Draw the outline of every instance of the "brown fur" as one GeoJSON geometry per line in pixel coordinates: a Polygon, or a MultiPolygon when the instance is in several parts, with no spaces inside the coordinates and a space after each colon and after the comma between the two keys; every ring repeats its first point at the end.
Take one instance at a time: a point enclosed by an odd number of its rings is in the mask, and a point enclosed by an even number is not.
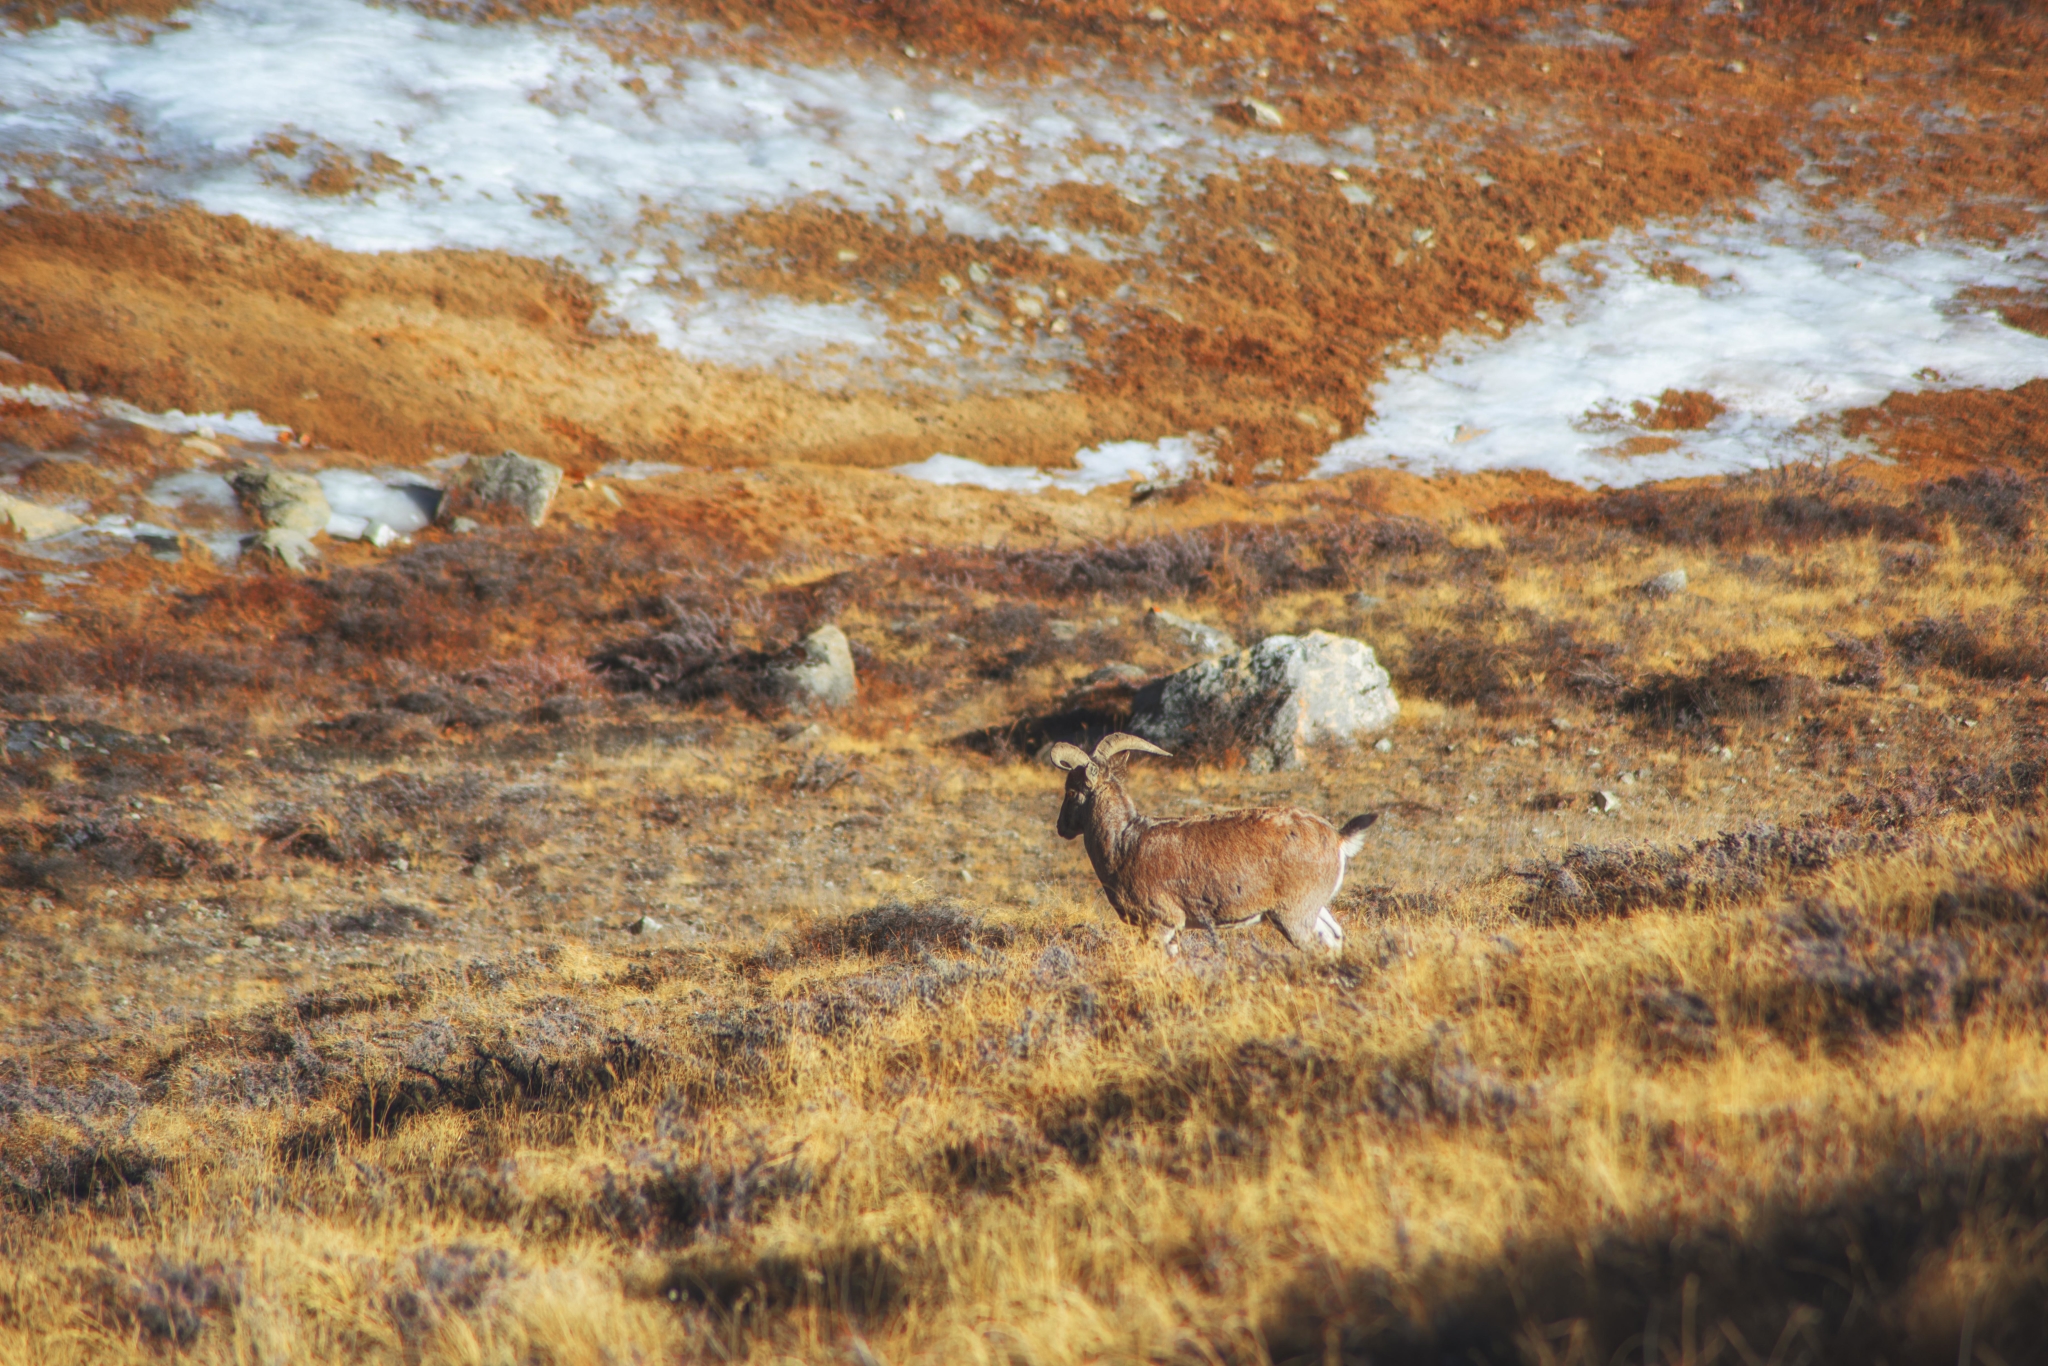
{"type": "Polygon", "coordinates": [[[1150,928],[1165,947],[1186,926],[1211,929],[1245,926],[1269,917],[1297,948],[1338,947],[1342,930],[1325,914],[1342,881],[1348,853],[1373,817],[1355,818],[1341,833],[1323,818],[1294,807],[1244,809],[1208,817],[1160,819],[1140,815],[1124,789],[1121,775],[1128,758],[1111,743],[1128,737],[1111,736],[1089,757],[1073,746],[1057,747],[1053,760],[1070,769],[1056,830],[1064,838],[1082,837],[1093,868],[1119,918],[1129,924],[1150,928]]]}

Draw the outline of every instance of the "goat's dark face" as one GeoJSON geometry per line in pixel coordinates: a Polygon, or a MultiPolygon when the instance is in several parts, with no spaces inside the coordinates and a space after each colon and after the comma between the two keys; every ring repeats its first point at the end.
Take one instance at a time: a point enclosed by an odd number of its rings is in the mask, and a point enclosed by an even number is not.
{"type": "Polygon", "coordinates": [[[1089,764],[1070,770],[1067,775],[1064,798],[1058,817],[1056,829],[1061,838],[1070,840],[1082,834],[1087,825],[1095,797],[1095,782],[1089,775],[1097,766],[1089,764]]]}

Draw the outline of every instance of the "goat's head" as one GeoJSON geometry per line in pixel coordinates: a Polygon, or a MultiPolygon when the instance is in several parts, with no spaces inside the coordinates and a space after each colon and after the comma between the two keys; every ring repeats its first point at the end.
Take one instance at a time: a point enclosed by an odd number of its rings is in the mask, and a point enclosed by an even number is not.
{"type": "Polygon", "coordinates": [[[1100,740],[1092,754],[1071,743],[1061,742],[1051,747],[1048,756],[1053,764],[1068,772],[1064,800],[1057,821],[1057,832],[1062,838],[1072,839],[1084,832],[1101,783],[1113,780],[1122,765],[1119,756],[1131,751],[1167,756],[1168,752],[1141,738],[1125,733],[1114,733],[1100,740]]]}

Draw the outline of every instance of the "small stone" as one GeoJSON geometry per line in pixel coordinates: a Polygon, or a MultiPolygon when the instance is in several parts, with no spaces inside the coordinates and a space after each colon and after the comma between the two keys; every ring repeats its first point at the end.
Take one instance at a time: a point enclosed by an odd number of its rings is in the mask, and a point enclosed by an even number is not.
{"type": "Polygon", "coordinates": [[[265,941],[260,936],[250,935],[241,938],[238,942],[238,948],[245,950],[254,950],[264,948],[265,941]]]}
{"type": "Polygon", "coordinates": [[[1236,652],[1241,647],[1229,633],[1212,626],[1154,608],[1147,613],[1147,624],[1153,633],[1177,645],[1205,656],[1212,656],[1236,652]]]}
{"type": "Polygon", "coordinates": [[[1621,804],[1618,795],[1611,791],[1604,790],[1594,793],[1593,802],[1594,809],[1600,812],[1610,814],[1617,812],[1621,804]]]}
{"type": "Polygon", "coordinates": [[[474,533],[480,530],[480,523],[466,516],[455,516],[450,523],[450,531],[458,535],[466,535],[474,533]]]}
{"type": "Polygon", "coordinates": [[[0,491],[0,520],[9,524],[24,540],[42,540],[86,525],[81,519],[61,509],[48,507],[0,491]]]}
{"type": "Polygon", "coordinates": [[[1656,599],[1669,598],[1686,590],[1688,582],[1686,571],[1680,568],[1659,574],[1641,584],[1640,591],[1646,596],[1656,599]]]}
{"type": "Polygon", "coordinates": [[[858,684],[849,642],[837,625],[825,625],[806,636],[795,649],[801,654],[801,661],[772,669],[771,673],[778,679],[792,706],[802,709],[815,705],[837,708],[850,704],[857,696],[858,684]]]}
{"type": "Polygon", "coordinates": [[[247,465],[227,476],[230,484],[251,516],[263,527],[283,532],[298,533],[308,538],[325,532],[334,514],[323,489],[314,475],[247,465]]]}
{"type": "Polygon", "coordinates": [[[660,931],[665,928],[664,923],[644,914],[625,926],[628,932],[635,935],[644,935],[660,931]]]}
{"type": "Polygon", "coordinates": [[[1634,785],[1637,780],[1635,773],[1631,772],[1625,772],[1620,775],[1619,781],[1624,785],[1634,785]]]}
{"type": "Polygon", "coordinates": [[[1154,6],[1146,11],[1146,18],[1152,23],[1167,23],[1172,16],[1166,9],[1154,6]]]}
{"type": "Polygon", "coordinates": [[[1746,63],[1740,60],[1733,60],[1723,66],[1722,70],[1729,74],[1741,75],[1746,73],[1746,63]]]}
{"type": "Polygon", "coordinates": [[[1277,108],[1271,104],[1247,95],[1236,101],[1232,107],[1242,121],[1251,125],[1271,129],[1283,129],[1286,125],[1285,118],[1277,108]]]}
{"type": "Polygon", "coordinates": [[[1539,742],[1532,736],[1515,736],[1510,739],[1511,746],[1517,748],[1536,748],[1539,742]]]}
{"type": "Polygon", "coordinates": [[[1042,318],[1045,310],[1043,302],[1033,295],[1021,294],[1013,298],[1012,305],[1013,312],[1026,319],[1035,320],[1042,318]]]}
{"type": "Polygon", "coordinates": [[[1387,738],[1382,738],[1375,742],[1373,747],[1377,752],[1384,753],[1391,753],[1394,747],[1392,741],[1387,738]]]}
{"type": "Polygon", "coordinates": [[[380,549],[386,549],[401,540],[400,534],[384,523],[372,521],[367,526],[361,539],[380,549]]]}
{"type": "Polygon", "coordinates": [[[942,289],[949,295],[958,295],[964,287],[958,277],[948,273],[940,275],[938,281],[942,289]]]}
{"type": "Polygon", "coordinates": [[[1732,762],[1735,757],[1734,752],[1731,747],[1724,745],[1715,749],[1715,756],[1723,762],[1732,762]]]}
{"type": "Polygon", "coordinates": [[[971,281],[978,285],[988,285],[994,278],[992,269],[982,262],[972,262],[968,268],[968,274],[971,281]]]}
{"type": "Polygon", "coordinates": [[[1363,611],[1371,611],[1385,604],[1383,599],[1373,594],[1360,592],[1352,595],[1349,600],[1350,605],[1356,610],[1363,611]]]}
{"type": "Polygon", "coordinates": [[[1568,732],[1574,729],[1574,723],[1568,718],[1561,716],[1553,716],[1548,723],[1552,729],[1561,732],[1568,732]]]}
{"type": "Polygon", "coordinates": [[[508,450],[495,457],[471,457],[458,476],[457,483],[443,503],[444,510],[455,504],[508,506],[518,511],[533,528],[543,525],[562,482],[562,469],[549,462],[508,450]]]}

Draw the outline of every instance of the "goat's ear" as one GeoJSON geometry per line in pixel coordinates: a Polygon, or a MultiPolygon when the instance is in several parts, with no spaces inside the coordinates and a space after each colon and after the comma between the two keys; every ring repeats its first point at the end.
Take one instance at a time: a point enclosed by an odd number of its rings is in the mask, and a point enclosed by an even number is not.
{"type": "Polygon", "coordinates": [[[1067,742],[1057,742],[1046,751],[1046,756],[1053,765],[1062,770],[1070,770],[1090,763],[1090,757],[1087,752],[1075,745],[1067,742]]]}

